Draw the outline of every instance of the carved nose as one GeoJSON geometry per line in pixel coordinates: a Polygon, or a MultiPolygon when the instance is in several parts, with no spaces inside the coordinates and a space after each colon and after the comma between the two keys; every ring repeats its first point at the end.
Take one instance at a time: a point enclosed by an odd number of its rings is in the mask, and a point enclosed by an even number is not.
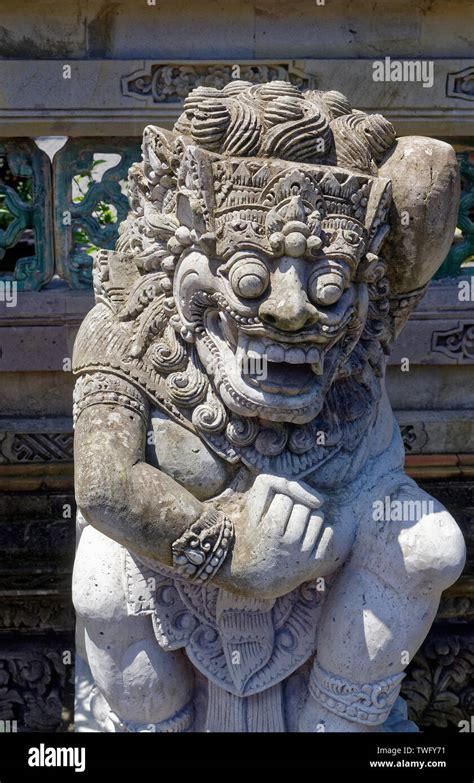
{"type": "Polygon", "coordinates": [[[259,316],[264,323],[280,330],[290,332],[295,332],[316,323],[319,319],[318,311],[309,301],[306,290],[308,272],[307,263],[303,260],[283,256],[280,261],[279,267],[274,271],[271,277],[271,290],[268,297],[259,307],[259,316]]]}
{"type": "Polygon", "coordinates": [[[299,292],[290,291],[288,292],[281,291],[278,295],[274,292],[267,300],[260,305],[259,312],[259,316],[264,323],[284,331],[297,331],[318,322],[318,313],[316,309],[309,301],[303,291],[299,292]]]}

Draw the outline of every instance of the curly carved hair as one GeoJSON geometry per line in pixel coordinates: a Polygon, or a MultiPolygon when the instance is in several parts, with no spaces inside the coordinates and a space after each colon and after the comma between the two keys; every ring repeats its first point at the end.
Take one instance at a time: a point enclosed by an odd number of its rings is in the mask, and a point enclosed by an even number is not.
{"type": "Polygon", "coordinates": [[[234,81],[220,89],[202,86],[193,90],[184,102],[184,110],[173,129],[192,139],[196,145],[213,152],[246,157],[273,157],[297,162],[338,165],[376,176],[378,164],[395,142],[396,137],[393,125],[380,114],[370,115],[353,109],[347,98],[340,92],[309,90],[303,93],[289,82],[277,81],[257,85],[243,81],[234,81]]]}

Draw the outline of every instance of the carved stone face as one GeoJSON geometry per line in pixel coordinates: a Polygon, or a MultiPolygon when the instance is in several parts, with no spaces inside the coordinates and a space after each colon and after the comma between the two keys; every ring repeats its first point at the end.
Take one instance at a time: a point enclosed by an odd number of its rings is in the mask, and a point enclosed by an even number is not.
{"type": "Polygon", "coordinates": [[[367,285],[360,278],[360,262],[366,248],[367,232],[360,222],[349,216],[323,220],[325,208],[315,209],[315,203],[322,197],[315,192],[312,204],[300,194],[287,197],[265,215],[265,242],[259,234],[257,220],[251,236],[248,223],[239,214],[227,231],[222,233],[223,258],[193,250],[177,266],[174,283],[178,311],[185,322],[196,323],[196,307],[201,300],[201,327],[195,330],[197,351],[207,373],[212,377],[225,405],[236,414],[259,417],[271,421],[304,423],[314,418],[320,410],[329,387],[360,336],[366,321],[368,305],[367,285]],[[246,235],[239,241],[235,235],[239,230],[246,235]]]}

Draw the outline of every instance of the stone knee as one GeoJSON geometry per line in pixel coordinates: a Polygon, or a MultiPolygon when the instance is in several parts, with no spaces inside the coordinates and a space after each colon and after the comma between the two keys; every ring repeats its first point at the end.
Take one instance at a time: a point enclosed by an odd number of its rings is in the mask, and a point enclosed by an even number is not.
{"type": "Polygon", "coordinates": [[[100,708],[103,724],[107,709],[117,718],[122,730],[142,730],[138,726],[156,725],[156,730],[180,730],[188,727],[192,720],[192,702],[194,683],[192,667],[181,651],[164,651],[156,640],[150,615],[128,615],[123,579],[123,547],[89,526],[83,531],[76,556],[73,579],[73,598],[76,611],[84,630],[84,644],[86,656],[95,684],[103,697],[100,708]]]}
{"type": "Polygon", "coordinates": [[[100,630],[100,626],[93,624],[86,627],[86,647],[88,661],[96,684],[110,709],[127,730],[140,730],[137,726],[154,725],[156,730],[184,730],[192,721],[192,704],[194,681],[191,666],[181,651],[166,651],[161,648],[153,634],[150,617],[140,618],[133,617],[121,624],[124,637],[129,641],[131,637],[142,635],[144,630],[150,631],[147,636],[127,644],[120,643],[114,635],[100,630]],[[176,725],[173,729],[163,724],[176,725]]]}
{"type": "Polygon", "coordinates": [[[354,566],[362,571],[369,570],[388,583],[401,595],[431,594],[434,600],[460,576],[465,560],[465,546],[462,534],[454,519],[438,501],[423,491],[409,477],[404,477],[391,489],[381,490],[376,496],[372,496],[370,504],[362,514],[361,523],[351,557],[354,566]]]}
{"type": "MultiPolygon", "coordinates": [[[[318,631],[317,658],[323,668],[345,677],[348,681],[371,682],[384,677],[388,674],[403,670],[401,653],[410,646],[411,619],[406,617],[410,607],[405,598],[386,582],[368,570],[360,571],[350,564],[341,571],[330,591],[323,608],[318,631]]],[[[426,602],[422,602],[424,611],[426,602]]]]}
{"type": "Polygon", "coordinates": [[[403,556],[407,577],[429,591],[441,593],[459,578],[465,563],[466,552],[463,536],[454,518],[436,501],[423,493],[429,509],[414,523],[403,523],[398,539],[403,556]]]}

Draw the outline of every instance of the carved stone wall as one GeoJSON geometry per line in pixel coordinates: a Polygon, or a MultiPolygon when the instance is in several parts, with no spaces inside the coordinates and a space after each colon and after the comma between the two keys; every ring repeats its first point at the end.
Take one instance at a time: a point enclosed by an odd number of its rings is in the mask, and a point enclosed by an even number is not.
{"type": "MultiPolygon", "coordinates": [[[[22,491],[11,491],[4,487],[11,480],[0,470],[0,547],[3,555],[0,573],[0,720],[15,721],[18,731],[63,731],[68,729],[72,718],[74,667],[74,618],[70,595],[71,572],[74,552],[74,517],[75,507],[71,478],[68,488],[62,491],[51,489],[25,491],[30,463],[25,468],[22,491]]],[[[72,467],[71,452],[57,452],[53,441],[49,450],[44,449],[47,436],[35,453],[35,466],[49,467],[49,477],[43,474],[43,483],[47,484],[57,470],[59,476],[61,463],[72,467]],[[55,450],[54,461],[50,459],[55,450]]],[[[72,435],[64,433],[68,440],[72,435]]]]}

